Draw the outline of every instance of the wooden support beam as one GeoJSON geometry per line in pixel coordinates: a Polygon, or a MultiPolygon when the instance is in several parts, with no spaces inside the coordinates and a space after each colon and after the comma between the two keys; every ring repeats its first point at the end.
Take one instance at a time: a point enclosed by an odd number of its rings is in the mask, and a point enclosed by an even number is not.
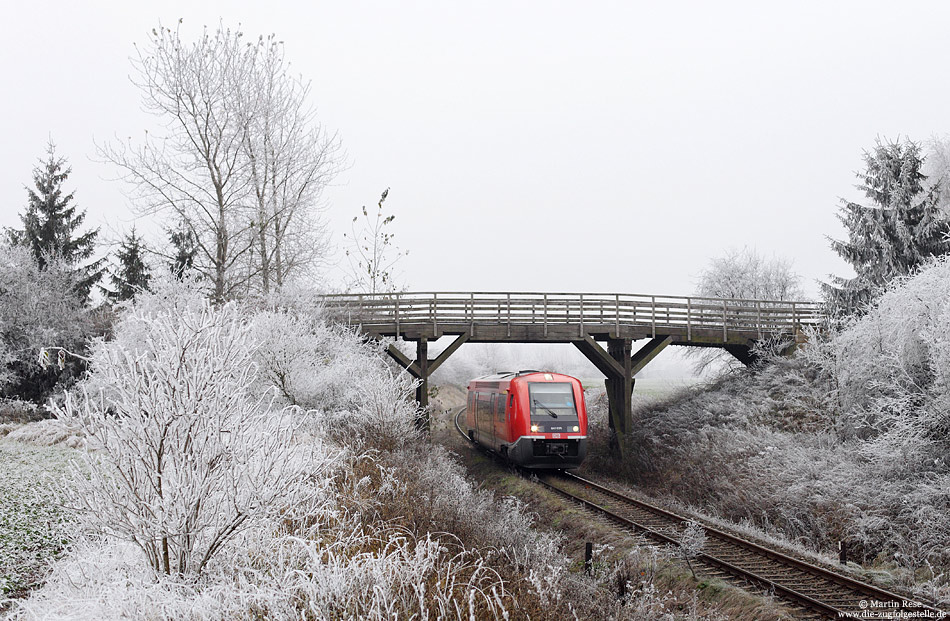
{"type": "Polygon", "coordinates": [[[758,358],[754,355],[751,347],[742,345],[731,345],[727,344],[722,347],[731,354],[747,367],[751,367],[757,362],[758,358]]]}
{"type": "Polygon", "coordinates": [[[609,378],[623,378],[625,374],[624,366],[614,358],[606,351],[589,335],[585,335],[583,339],[573,341],[573,343],[603,374],[609,378]]]}
{"type": "Polygon", "coordinates": [[[632,373],[635,375],[647,365],[651,361],[667,346],[672,342],[673,337],[668,335],[653,338],[636,352],[632,357],[632,373]]]}
{"type": "Polygon", "coordinates": [[[413,361],[396,347],[394,343],[390,343],[386,349],[386,353],[401,366],[409,372],[415,379],[422,379],[422,371],[418,363],[413,361]]]}
{"type": "Polygon", "coordinates": [[[466,332],[459,336],[434,359],[429,361],[428,366],[429,375],[433,373],[463,344],[471,338],[471,332],[466,332]]]}

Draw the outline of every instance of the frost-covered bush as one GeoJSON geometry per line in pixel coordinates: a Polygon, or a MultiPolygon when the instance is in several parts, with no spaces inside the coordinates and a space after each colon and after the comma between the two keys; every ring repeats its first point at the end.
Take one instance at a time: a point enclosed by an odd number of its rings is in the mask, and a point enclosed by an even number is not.
{"type": "Polygon", "coordinates": [[[868,313],[817,347],[829,348],[845,421],[860,437],[877,439],[867,446],[870,451],[893,450],[914,453],[913,462],[937,458],[950,462],[950,332],[950,258],[941,258],[913,275],[893,280],[868,313]]]}
{"type": "Polygon", "coordinates": [[[228,541],[258,519],[309,501],[316,490],[309,482],[323,467],[312,444],[295,443],[294,432],[299,424],[296,410],[273,408],[268,394],[252,390],[255,378],[250,333],[237,307],[213,308],[205,307],[153,314],[133,309],[122,318],[115,341],[97,343],[92,354],[91,383],[104,388],[97,394],[84,390],[81,397],[68,398],[59,418],[86,435],[89,447],[82,466],[73,469],[68,503],[83,513],[97,530],[137,544],[154,570],[169,574],[199,574],[228,541]],[[144,347],[131,346],[128,335],[144,347]]]}
{"type": "Polygon", "coordinates": [[[253,332],[259,344],[255,354],[261,373],[259,381],[276,387],[286,402],[319,412],[320,424],[331,437],[349,443],[370,444],[377,448],[389,449],[420,440],[415,424],[419,413],[411,394],[415,384],[408,374],[395,371],[383,361],[379,344],[367,342],[350,328],[329,323],[321,315],[291,310],[260,312],[253,320],[253,332]]]}

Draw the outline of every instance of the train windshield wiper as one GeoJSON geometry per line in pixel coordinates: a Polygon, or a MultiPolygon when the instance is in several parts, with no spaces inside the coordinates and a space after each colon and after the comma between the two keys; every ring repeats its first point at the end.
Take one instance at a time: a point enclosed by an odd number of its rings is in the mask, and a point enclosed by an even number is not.
{"type": "Polygon", "coordinates": [[[548,407],[542,404],[535,398],[532,403],[537,407],[545,409],[552,417],[557,418],[558,414],[548,407]]]}

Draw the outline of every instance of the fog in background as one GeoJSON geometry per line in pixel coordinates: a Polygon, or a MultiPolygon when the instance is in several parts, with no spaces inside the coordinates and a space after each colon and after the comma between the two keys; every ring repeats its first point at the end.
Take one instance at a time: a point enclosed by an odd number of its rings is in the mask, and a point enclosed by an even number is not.
{"type": "MultiPolygon", "coordinates": [[[[793,260],[807,293],[817,297],[816,279],[851,272],[829,248],[826,237],[845,235],[835,218],[839,197],[859,198],[853,174],[877,136],[921,140],[948,133],[950,83],[944,78],[950,5],[933,2],[807,2],[785,5],[744,2],[701,3],[433,2],[264,3],[254,2],[71,2],[6,3],[0,67],[5,94],[0,100],[4,131],[0,165],[0,226],[18,226],[33,168],[51,137],[74,169],[67,186],[105,238],[116,240],[134,225],[155,243],[165,242],[159,223],[135,219],[114,170],[95,161],[95,141],[139,139],[153,121],[140,112],[140,94],[129,81],[129,58],[156,25],[179,26],[186,40],[198,38],[204,25],[239,27],[250,37],[276,32],[294,69],[313,82],[312,101],[326,130],[339,132],[349,165],[325,194],[326,214],[338,244],[361,205],[372,206],[388,186],[397,244],[411,253],[400,262],[401,282],[411,290],[609,292],[688,295],[709,258],[744,245],[793,260]]],[[[317,285],[331,288],[344,281],[339,247],[317,285]]]]}

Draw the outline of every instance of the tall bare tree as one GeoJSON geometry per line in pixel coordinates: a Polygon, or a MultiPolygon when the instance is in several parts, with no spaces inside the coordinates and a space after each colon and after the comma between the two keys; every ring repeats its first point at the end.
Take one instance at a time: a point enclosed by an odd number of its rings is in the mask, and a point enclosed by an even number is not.
{"type": "Polygon", "coordinates": [[[323,257],[328,247],[326,225],[314,217],[324,187],[338,171],[339,141],[335,135],[328,135],[315,120],[315,111],[305,103],[311,86],[289,75],[282,45],[272,36],[258,39],[259,55],[254,67],[253,82],[257,88],[242,91],[247,97],[243,108],[252,114],[248,117],[244,145],[250,168],[250,179],[256,213],[254,221],[254,259],[250,266],[260,274],[257,283],[261,294],[282,287],[288,277],[323,257]]]}
{"type": "Polygon", "coordinates": [[[317,209],[321,192],[336,170],[337,138],[326,138],[305,100],[310,88],[288,73],[281,43],[270,37],[248,42],[241,32],[219,27],[213,34],[207,30],[194,44],[182,40],[178,31],[163,27],[153,30],[148,45],[133,60],[136,86],[142,91],[144,107],[162,122],[162,136],[147,136],[141,145],[105,145],[99,150],[103,158],[118,165],[137,190],[137,208],[144,213],[172,212],[176,219],[187,223],[194,237],[197,253],[193,266],[212,283],[212,298],[216,303],[246,293],[266,292],[281,285],[294,271],[303,269],[321,255],[322,246],[312,240],[313,231],[322,232],[317,209]]]}

